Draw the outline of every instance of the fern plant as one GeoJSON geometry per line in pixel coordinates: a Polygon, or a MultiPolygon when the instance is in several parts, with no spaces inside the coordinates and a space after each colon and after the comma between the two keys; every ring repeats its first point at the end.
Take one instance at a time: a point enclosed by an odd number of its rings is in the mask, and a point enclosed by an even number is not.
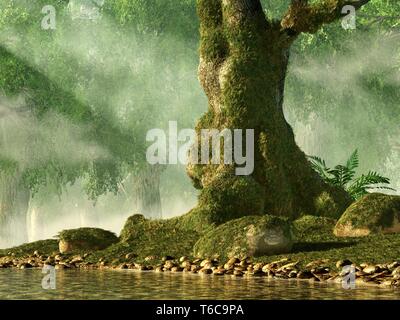
{"type": "Polygon", "coordinates": [[[326,182],[334,186],[338,186],[344,188],[355,201],[367,193],[369,189],[383,189],[396,191],[394,189],[388,186],[390,183],[390,179],[385,177],[374,171],[370,171],[367,173],[355,178],[356,170],[359,165],[359,161],[358,150],[355,150],[347,161],[345,165],[337,165],[332,169],[327,166],[325,160],[315,156],[310,156],[308,157],[312,167],[322,178],[326,182]]]}

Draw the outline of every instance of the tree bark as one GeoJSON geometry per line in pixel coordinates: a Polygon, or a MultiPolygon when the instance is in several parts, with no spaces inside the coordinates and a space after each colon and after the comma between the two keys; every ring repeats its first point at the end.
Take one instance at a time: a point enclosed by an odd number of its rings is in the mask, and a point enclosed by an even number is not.
{"type": "Polygon", "coordinates": [[[0,245],[4,247],[9,247],[26,242],[27,240],[27,232],[26,215],[28,207],[30,195],[29,190],[23,187],[20,183],[20,176],[18,173],[10,174],[4,172],[0,174],[0,245]]]}
{"type": "MultiPolygon", "coordinates": [[[[293,219],[306,214],[339,217],[351,201],[344,190],[327,185],[310,166],[305,154],[296,145],[292,129],[284,117],[283,108],[284,89],[291,45],[299,33],[304,31],[311,32],[323,24],[324,19],[328,22],[333,21],[333,16],[308,6],[307,1],[293,0],[288,12],[281,22],[267,20],[259,0],[198,0],[198,11],[201,24],[200,31],[201,35],[199,79],[209,101],[208,111],[200,120],[196,128],[198,140],[202,129],[255,129],[255,146],[254,155],[255,171],[248,177],[235,175],[234,166],[223,164],[189,164],[187,170],[196,187],[202,189],[198,210],[212,223],[222,223],[228,220],[251,214],[270,214],[289,217],[293,219]],[[302,19],[312,19],[316,22],[314,28],[306,27],[302,19]],[[305,11],[298,9],[299,2],[305,11]],[[297,9],[294,14],[294,5],[297,9]]],[[[331,12],[333,3],[339,5],[346,2],[339,0],[328,0],[327,12],[331,12]]]]}

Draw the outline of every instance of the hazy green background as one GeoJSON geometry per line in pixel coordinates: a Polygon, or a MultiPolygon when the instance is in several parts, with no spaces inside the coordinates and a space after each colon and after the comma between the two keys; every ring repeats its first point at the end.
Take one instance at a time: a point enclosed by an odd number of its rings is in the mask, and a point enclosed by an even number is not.
{"type": "MultiPolygon", "coordinates": [[[[3,171],[18,169],[24,176],[24,184],[31,189],[36,213],[28,212],[30,240],[52,236],[61,229],[86,225],[100,226],[118,232],[125,218],[133,213],[131,199],[120,192],[113,195],[128,172],[139,172],[145,163],[146,131],[152,128],[167,128],[169,120],[177,120],[180,128],[191,128],[207,107],[207,101],[197,81],[198,49],[198,24],[194,0],[112,0],[98,1],[100,17],[92,19],[82,18],[81,5],[94,9],[93,1],[21,0],[2,0],[0,6],[0,164],[3,171]],[[56,30],[41,29],[42,7],[50,4],[56,8],[56,30]],[[88,198],[97,198],[96,208],[88,198]]],[[[297,141],[306,153],[324,157],[330,166],[344,161],[355,148],[360,149],[361,171],[376,170],[391,178],[393,187],[400,190],[400,99],[400,2],[393,0],[373,0],[357,16],[357,29],[344,31],[339,21],[323,28],[316,35],[302,35],[293,47],[287,82],[285,100],[286,115],[295,132],[297,141]]],[[[196,203],[196,194],[181,165],[170,165],[162,175],[161,190],[164,217],[182,214],[196,203]]],[[[282,15],[289,1],[262,1],[268,17],[277,18],[282,15]]]]}

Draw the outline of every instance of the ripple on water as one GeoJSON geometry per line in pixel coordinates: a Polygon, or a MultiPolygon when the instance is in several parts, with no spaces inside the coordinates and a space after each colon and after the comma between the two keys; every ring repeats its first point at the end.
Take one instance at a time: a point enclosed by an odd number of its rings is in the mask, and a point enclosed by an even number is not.
{"type": "Polygon", "coordinates": [[[2,269],[0,273],[0,299],[159,299],[163,300],[174,299],[225,299],[229,300],[248,299],[382,299],[400,299],[400,290],[391,288],[359,287],[353,290],[345,290],[339,285],[316,282],[312,283],[294,280],[273,280],[265,278],[233,278],[229,276],[211,276],[186,273],[166,273],[140,272],[125,270],[57,270],[56,290],[42,290],[41,281],[45,275],[39,270],[22,270],[2,269]]]}

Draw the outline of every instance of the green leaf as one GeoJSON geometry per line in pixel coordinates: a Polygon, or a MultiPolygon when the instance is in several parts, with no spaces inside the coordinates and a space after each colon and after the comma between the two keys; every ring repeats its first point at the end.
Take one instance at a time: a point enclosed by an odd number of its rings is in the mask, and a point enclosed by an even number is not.
{"type": "Polygon", "coordinates": [[[353,171],[358,168],[359,164],[358,149],[356,149],[353,153],[348,160],[346,164],[346,166],[349,171],[353,171]]]}
{"type": "Polygon", "coordinates": [[[384,186],[379,186],[379,184],[390,184],[390,179],[382,176],[376,172],[372,171],[365,175],[364,174],[357,178],[347,190],[354,199],[357,199],[362,196],[368,193],[368,190],[374,188],[392,190],[396,191],[390,187],[384,186]]]}
{"type": "Polygon", "coordinates": [[[362,174],[358,179],[354,179],[355,173],[355,169],[358,168],[359,164],[358,150],[356,149],[350,157],[345,165],[338,165],[331,169],[326,166],[326,162],[321,158],[314,156],[308,156],[311,166],[321,177],[328,184],[344,188],[350,195],[355,200],[368,193],[368,190],[373,189],[381,189],[395,191],[396,190],[388,186],[390,183],[390,179],[381,175],[374,171],[370,171],[366,174],[362,174]]]}
{"type": "Polygon", "coordinates": [[[308,156],[312,168],[326,181],[330,181],[329,173],[330,169],[327,167],[325,162],[323,159],[316,156],[308,156]]]}
{"type": "Polygon", "coordinates": [[[351,181],[354,176],[355,172],[350,170],[349,170],[347,166],[339,165],[333,169],[329,171],[329,175],[330,174],[334,177],[333,182],[334,185],[344,187],[351,181]]]}

